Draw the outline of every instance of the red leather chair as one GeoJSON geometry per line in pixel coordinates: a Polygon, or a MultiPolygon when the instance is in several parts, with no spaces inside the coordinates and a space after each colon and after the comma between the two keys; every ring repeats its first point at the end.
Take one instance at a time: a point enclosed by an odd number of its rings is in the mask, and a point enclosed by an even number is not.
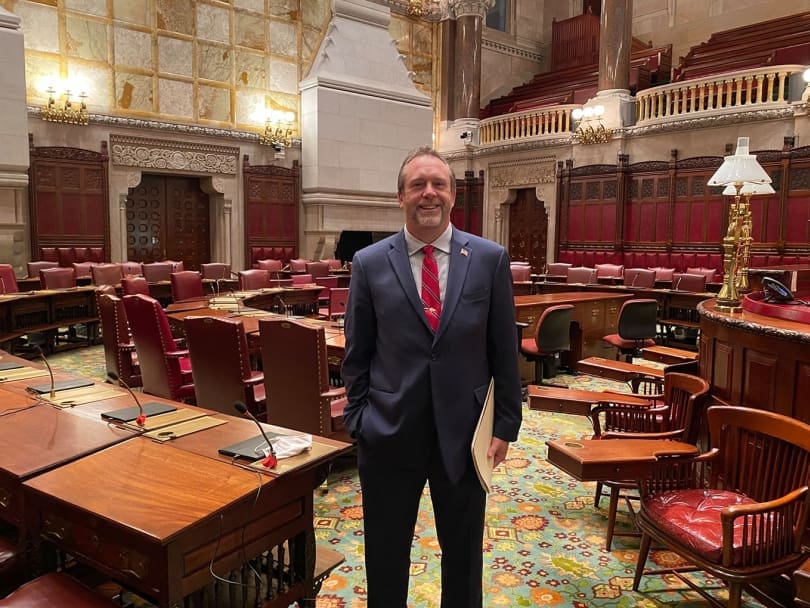
{"type": "Polygon", "coordinates": [[[320,260],[326,263],[330,271],[342,268],[342,262],[340,259],[330,258],[325,259],[320,260]]]}
{"type": "Polygon", "coordinates": [[[555,362],[556,355],[562,351],[570,350],[570,325],[574,309],[573,305],[565,304],[549,307],[545,309],[537,323],[534,335],[528,338],[522,338],[519,347],[520,352],[526,359],[535,363],[535,373],[534,384],[542,384],[543,377],[551,377],[556,369],[555,362]]]}
{"type": "Polygon", "coordinates": [[[141,276],[126,276],[121,279],[122,295],[131,295],[140,294],[150,296],[149,285],[145,277],[141,276]]]}
{"type": "Polygon", "coordinates": [[[28,277],[31,278],[39,277],[39,270],[47,268],[55,268],[59,267],[58,262],[54,261],[34,261],[30,262],[27,262],[27,267],[28,277]]]}
{"type": "Polygon", "coordinates": [[[242,270],[238,272],[239,290],[251,290],[262,289],[270,286],[268,275],[268,271],[259,269],[242,270]]]}
{"type": "Polygon", "coordinates": [[[706,274],[674,273],[672,281],[672,289],[677,290],[695,292],[705,292],[706,288],[706,274]]]}
{"type": "Polygon", "coordinates": [[[546,279],[566,280],[568,269],[572,267],[573,264],[561,262],[548,263],[546,270],[546,279]]]}
{"type": "Polygon", "coordinates": [[[72,265],[73,269],[75,270],[77,279],[82,278],[92,278],[91,268],[97,264],[94,262],[73,262],[72,265]]]}
{"type": "Polygon", "coordinates": [[[346,308],[348,297],[349,288],[336,288],[330,288],[328,306],[324,308],[319,308],[319,314],[331,321],[336,319],[345,315],[346,308]]]}
{"type": "Polygon", "coordinates": [[[289,319],[259,319],[261,355],[265,372],[265,390],[267,397],[267,422],[308,433],[350,442],[351,439],[343,426],[343,410],[346,404],[345,389],[330,387],[325,335],[323,326],[304,325],[289,319]]]}
{"type": "Polygon", "coordinates": [[[172,298],[174,302],[192,299],[201,299],[205,297],[201,274],[195,271],[182,271],[178,272],[174,272],[170,274],[172,298]]]}
{"type": "Polygon", "coordinates": [[[101,294],[97,297],[107,372],[114,371],[128,387],[140,387],[142,383],[135,347],[132,337],[123,301],[115,295],[101,294]]]}
{"type": "Polygon", "coordinates": [[[143,392],[180,401],[193,401],[195,396],[191,364],[187,350],[178,348],[177,343],[172,336],[168,320],[163,309],[158,301],[150,297],[139,294],[123,296],[124,303],[141,371],[143,392]]]}
{"type": "Polygon", "coordinates": [[[140,262],[126,261],[119,264],[122,270],[123,276],[142,276],[142,265],[140,262]]]}
{"type": "Polygon", "coordinates": [[[641,268],[629,268],[624,270],[623,280],[623,284],[628,287],[648,288],[652,288],[655,286],[656,274],[654,270],[641,268]]]}
{"type": "Polygon", "coordinates": [[[264,374],[251,370],[249,350],[243,322],[241,320],[218,317],[189,316],[184,319],[185,337],[191,360],[198,406],[229,414],[233,413],[235,400],[244,402],[252,414],[261,420],[266,420],[266,407],[264,374]]]}
{"type": "Polygon", "coordinates": [[[0,264],[0,294],[17,293],[19,292],[18,285],[14,271],[13,266],[9,264],[0,264]]]}
{"type": "Polygon", "coordinates": [[[155,262],[142,264],[142,273],[147,282],[152,283],[156,283],[162,281],[169,281],[172,272],[176,272],[173,268],[173,264],[169,262],[155,262]]]}
{"type": "Polygon", "coordinates": [[[314,261],[305,263],[306,273],[311,275],[313,279],[317,279],[321,277],[327,276],[329,273],[329,268],[328,263],[321,261],[314,261]]]}
{"type": "Polygon", "coordinates": [[[312,261],[308,259],[298,258],[289,260],[289,271],[294,272],[302,273],[306,272],[306,263],[312,261]]]}
{"type": "Polygon", "coordinates": [[[620,264],[600,263],[602,264],[595,264],[595,268],[597,272],[597,279],[622,279],[624,274],[625,266],[620,264]]]}
{"type": "Polygon", "coordinates": [[[686,269],[686,273],[691,274],[702,274],[706,276],[706,283],[714,282],[717,277],[717,273],[716,269],[712,268],[700,267],[689,267],[686,269]]]}
{"type": "Polygon", "coordinates": [[[658,267],[654,267],[649,270],[653,270],[655,274],[655,280],[661,282],[671,282],[673,279],[675,271],[675,268],[658,267]]]}
{"type": "Polygon", "coordinates": [[[513,282],[525,282],[531,280],[531,266],[523,264],[519,264],[511,263],[510,268],[513,282]]]}
{"type": "Polygon", "coordinates": [[[76,272],[74,268],[67,268],[60,267],[56,268],[40,269],[39,273],[41,289],[59,289],[76,287],[77,283],[76,272]]]}
{"type": "Polygon", "coordinates": [[[273,259],[263,259],[257,261],[257,268],[270,271],[281,271],[283,268],[283,263],[281,260],[273,259]]]}
{"type": "Polygon", "coordinates": [[[200,265],[201,271],[201,275],[203,279],[226,279],[231,277],[231,265],[226,263],[205,263],[200,265]]]}
{"type": "Polygon", "coordinates": [[[314,281],[312,275],[308,274],[291,274],[292,284],[295,285],[312,284],[314,281]]]}
{"type": "Polygon", "coordinates": [[[0,601],[0,608],[34,608],[52,606],[63,606],[73,608],[120,608],[119,604],[108,598],[96,593],[66,573],[65,572],[44,574],[24,584],[0,601]]]}
{"type": "Polygon", "coordinates": [[[324,289],[319,293],[319,303],[328,303],[329,295],[330,290],[338,287],[339,276],[323,276],[315,279],[315,283],[324,289]]]}
{"type": "Polygon", "coordinates": [[[592,284],[597,283],[597,272],[595,268],[581,267],[572,267],[567,269],[566,281],[567,283],[588,284],[592,284]]]}
{"type": "Polygon", "coordinates": [[[642,348],[656,345],[654,339],[657,333],[658,302],[654,299],[630,299],[623,303],[618,316],[618,333],[604,335],[603,340],[617,349],[616,356],[617,361],[621,354],[625,355],[627,362],[632,363],[633,356],[639,354],[642,348]]]}
{"type": "Polygon", "coordinates": [[[119,285],[124,275],[120,264],[99,264],[90,267],[91,280],[94,285],[119,285]]]}
{"type": "Polygon", "coordinates": [[[168,260],[164,260],[163,263],[170,264],[172,268],[172,272],[182,272],[185,270],[183,261],[168,260]]]}

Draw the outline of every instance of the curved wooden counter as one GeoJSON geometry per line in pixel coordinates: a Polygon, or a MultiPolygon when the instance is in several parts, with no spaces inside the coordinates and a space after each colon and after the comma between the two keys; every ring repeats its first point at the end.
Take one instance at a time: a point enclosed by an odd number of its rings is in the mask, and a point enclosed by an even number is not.
{"type": "Polygon", "coordinates": [[[726,403],[773,411],[810,423],[810,406],[807,399],[810,394],[810,324],[778,319],[746,311],[735,313],[724,313],[716,310],[716,300],[707,300],[698,305],[701,332],[700,355],[700,375],[711,383],[713,396],[726,403]]]}

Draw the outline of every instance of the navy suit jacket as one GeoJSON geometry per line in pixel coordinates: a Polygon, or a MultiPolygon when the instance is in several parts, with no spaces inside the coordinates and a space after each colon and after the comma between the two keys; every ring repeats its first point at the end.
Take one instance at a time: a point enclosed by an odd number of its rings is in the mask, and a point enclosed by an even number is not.
{"type": "Polygon", "coordinates": [[[512,282],[508,256],[503,246],[453,228],[447,282],[439,326],[435,334],[428,324],[414,280],[403,230],[356,253],[352,263],[352,276],[345,321],[346,347],[342,370],[348,398],[343,418],[347,429],[358,441],[361,467],[366,459],[403,466],[425,466],[437,444],[449,479],[457,482],[471,463],[470,449],[472,436],[485,399],[490,377],[495,379],[494,436],[509,442],[516,440],[521,421],[521,395],[512,282]]]}

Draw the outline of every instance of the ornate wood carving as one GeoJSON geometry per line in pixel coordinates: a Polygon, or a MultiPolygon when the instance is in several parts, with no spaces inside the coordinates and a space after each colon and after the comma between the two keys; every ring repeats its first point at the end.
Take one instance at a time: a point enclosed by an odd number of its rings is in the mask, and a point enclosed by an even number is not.
{"type": "Polygon", "coordinates": [[[300,200],[300,169],[297,160],[290,169],[274,165],[252,166],[249,161],[249,156],[245,155],[243,160],[245,235],[245,259],[250,260],[251,247],[258,246],[270,247],[275,246],[293,248],[295,258],[298,254],[298,235],[300,200]]]}
{"type": "Polygon", "coordinates": [[[528,261],[536,272],[542,272],[547,262],[546,254],[547,248],[548,216],[543,202],[537,199],[534,187],[517,190],[516,200],[509,208],[509,216],[510,236],[508,249],[512,260],[528,261]]]}

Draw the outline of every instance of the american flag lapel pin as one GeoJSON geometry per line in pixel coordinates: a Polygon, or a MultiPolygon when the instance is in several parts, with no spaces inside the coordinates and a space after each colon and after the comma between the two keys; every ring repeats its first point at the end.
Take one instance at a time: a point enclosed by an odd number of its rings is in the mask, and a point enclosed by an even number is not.
{"type": "Polygon", "coordinates": [[[462,247],[460,251],[460,254],[465,257],[469,255],[469,252],[467,248],[462,247]]]}

